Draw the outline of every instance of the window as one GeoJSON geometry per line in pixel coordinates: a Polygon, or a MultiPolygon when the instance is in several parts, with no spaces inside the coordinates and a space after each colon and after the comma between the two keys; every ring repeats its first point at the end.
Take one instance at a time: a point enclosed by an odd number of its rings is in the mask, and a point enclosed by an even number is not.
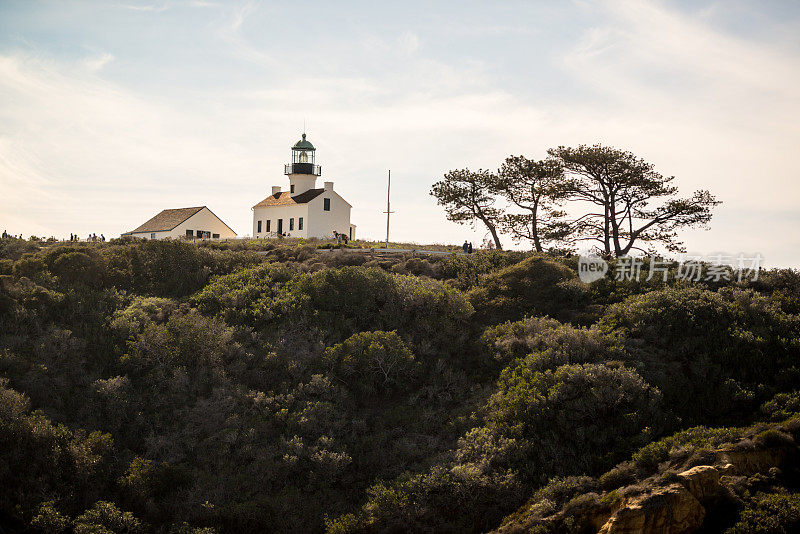
{"type": "Polygon", "coordinates": [[[290,194],[293,194],[295,191],[295,184],[291,184],[290,187],[290,194]]]}
{"type": "Polygon", "coordinates": [[[213,235],[212,233],[212,238],[215,239],[219,239],[220,235],[221,234],[215,233],[213,235]]]}
{"type": "Polygon", "coordinates": [[[257,222],[257,233],[261,233],[262,231],[262,221],[260,220],[258,221],[257,222]]]}
{"type": "Polygon", "coordinates": [[[152,240],[156,239],[156,235],[155,233],[151,233],[150,235],[150,239],[152,240]]]}
{"type": "Polygon", "coordinates": [[[299,217],[298,220],[298,230],[303,230],[303,217],[299,217]]]}
{"type": "Polygon", "coordinates": [[[271,221],[270,220],[266,220],[266,232],[270,232],[271,221]]]}
{"type": "Polygon", "coordinates": [[[191,230],[186,230],[186,237],[191,238],[193,237],[193,231],[191,230]]]}
{"type": "Polygon", "coordinates": [[[290,218],[289,221],[289,230],[292,231],[294,230],[294,218],[290,218]]]}
{"type": "Polygon", "coordinates": [[[330,211],[330,198],[325,198],[324,201],[324,211],[330,211]]]}

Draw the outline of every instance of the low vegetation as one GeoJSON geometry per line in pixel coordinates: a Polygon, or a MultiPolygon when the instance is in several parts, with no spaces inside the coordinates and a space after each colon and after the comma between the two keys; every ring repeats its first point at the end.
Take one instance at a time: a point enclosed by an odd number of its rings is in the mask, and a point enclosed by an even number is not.
{"type": "Polygon", "coordinates": [[[198,244],[115,240],[108,243],[64,244],[8,238],[0,241],[0,522],[3,531],[208,533],[217,532],[570,532],[594,530],[631,503],[674,488],[694,466],[722,473],[713,500],[701,500],[705,532],[793,532],[800,523],[797,441],[800,428],[800,274],[790,270],[764,271],[756,282],[681,283],[605,279],[589,286],[577,280],[574,258],[558,254],[484,251],[469,255],[420,256],[410,253],[377,256],[347,249],[317,252],[323,243],[284,241],[198,244]]]}

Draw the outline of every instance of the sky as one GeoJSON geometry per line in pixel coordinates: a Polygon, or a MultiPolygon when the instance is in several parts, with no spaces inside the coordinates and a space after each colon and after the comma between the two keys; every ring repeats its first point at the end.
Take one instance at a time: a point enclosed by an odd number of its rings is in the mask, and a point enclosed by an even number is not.
{"type": "Polygon", "coordinates": [[[707,188],[721,201],[708,228],[681,232],[690,253],[760,253],[769,266],[800,266],[800,3],[793,0],[723,1],[622,0],[524,1],[283,2],[179,0],[145,1],[0,1],[0,227],[14,234],[63,237],[93,233],[114,237],[141,224],[162,209],[206,205],[243,237],[253,232],[251,207],[269,194],[272,185],[289,186],[282,169],[305,126],[326,179],[353,207],[351,218],[362,238],[384,239],[387,170],[392,170],[391,240],[427,243],[481,242],[486,230],[449,223],[428,190],[448,169],[495,169],[511,154],[541,159],[550,147],[600,143],[631,151],[674,179],[683,195],[707,188]]]}

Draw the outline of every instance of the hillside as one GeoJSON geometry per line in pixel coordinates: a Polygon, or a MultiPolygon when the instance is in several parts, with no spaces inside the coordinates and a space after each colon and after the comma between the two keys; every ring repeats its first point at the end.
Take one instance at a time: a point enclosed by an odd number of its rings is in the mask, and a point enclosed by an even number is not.
{"type": "Polygon", "coordinates": [[[506,251],[456,255],[371,254],[292,240],[196,244],[150,241],[68,244],[8,239],[0,240],[0,524],[3,532],[333,532],[791,532],[800,527],[800,272],[793,270],[762,271],[757,281],[677,282],[604,279],[590,285],[578,281],[576,257],[506,251]]]}

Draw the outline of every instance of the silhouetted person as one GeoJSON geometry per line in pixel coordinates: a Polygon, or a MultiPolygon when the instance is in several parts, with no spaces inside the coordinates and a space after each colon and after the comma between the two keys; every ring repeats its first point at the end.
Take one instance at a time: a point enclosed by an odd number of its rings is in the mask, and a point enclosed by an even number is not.
{"type": "Polygon", "coordinates": [[[468,251],[467,249],[468,254],[472,254],[473,250],[473,245],[470,241],[468,244],[468,251]]]}
{"type": "Polygon", "coordinates": [[[465,254],[469,252],[469,244],[467,240],[466,239],[462,246],[462,250],[465,254]]]}
{"type": "Polygon", "coordinates": [[[100,239],[101,242],[105,242],[106,239],[105,238],[103,234],[101,234],[100,239]]]}
{"type": "Polygon", "coordinates": [[[4,229],[2,236],[3,239],[7,238],[8,236],[7,232],[4,229]]]}

